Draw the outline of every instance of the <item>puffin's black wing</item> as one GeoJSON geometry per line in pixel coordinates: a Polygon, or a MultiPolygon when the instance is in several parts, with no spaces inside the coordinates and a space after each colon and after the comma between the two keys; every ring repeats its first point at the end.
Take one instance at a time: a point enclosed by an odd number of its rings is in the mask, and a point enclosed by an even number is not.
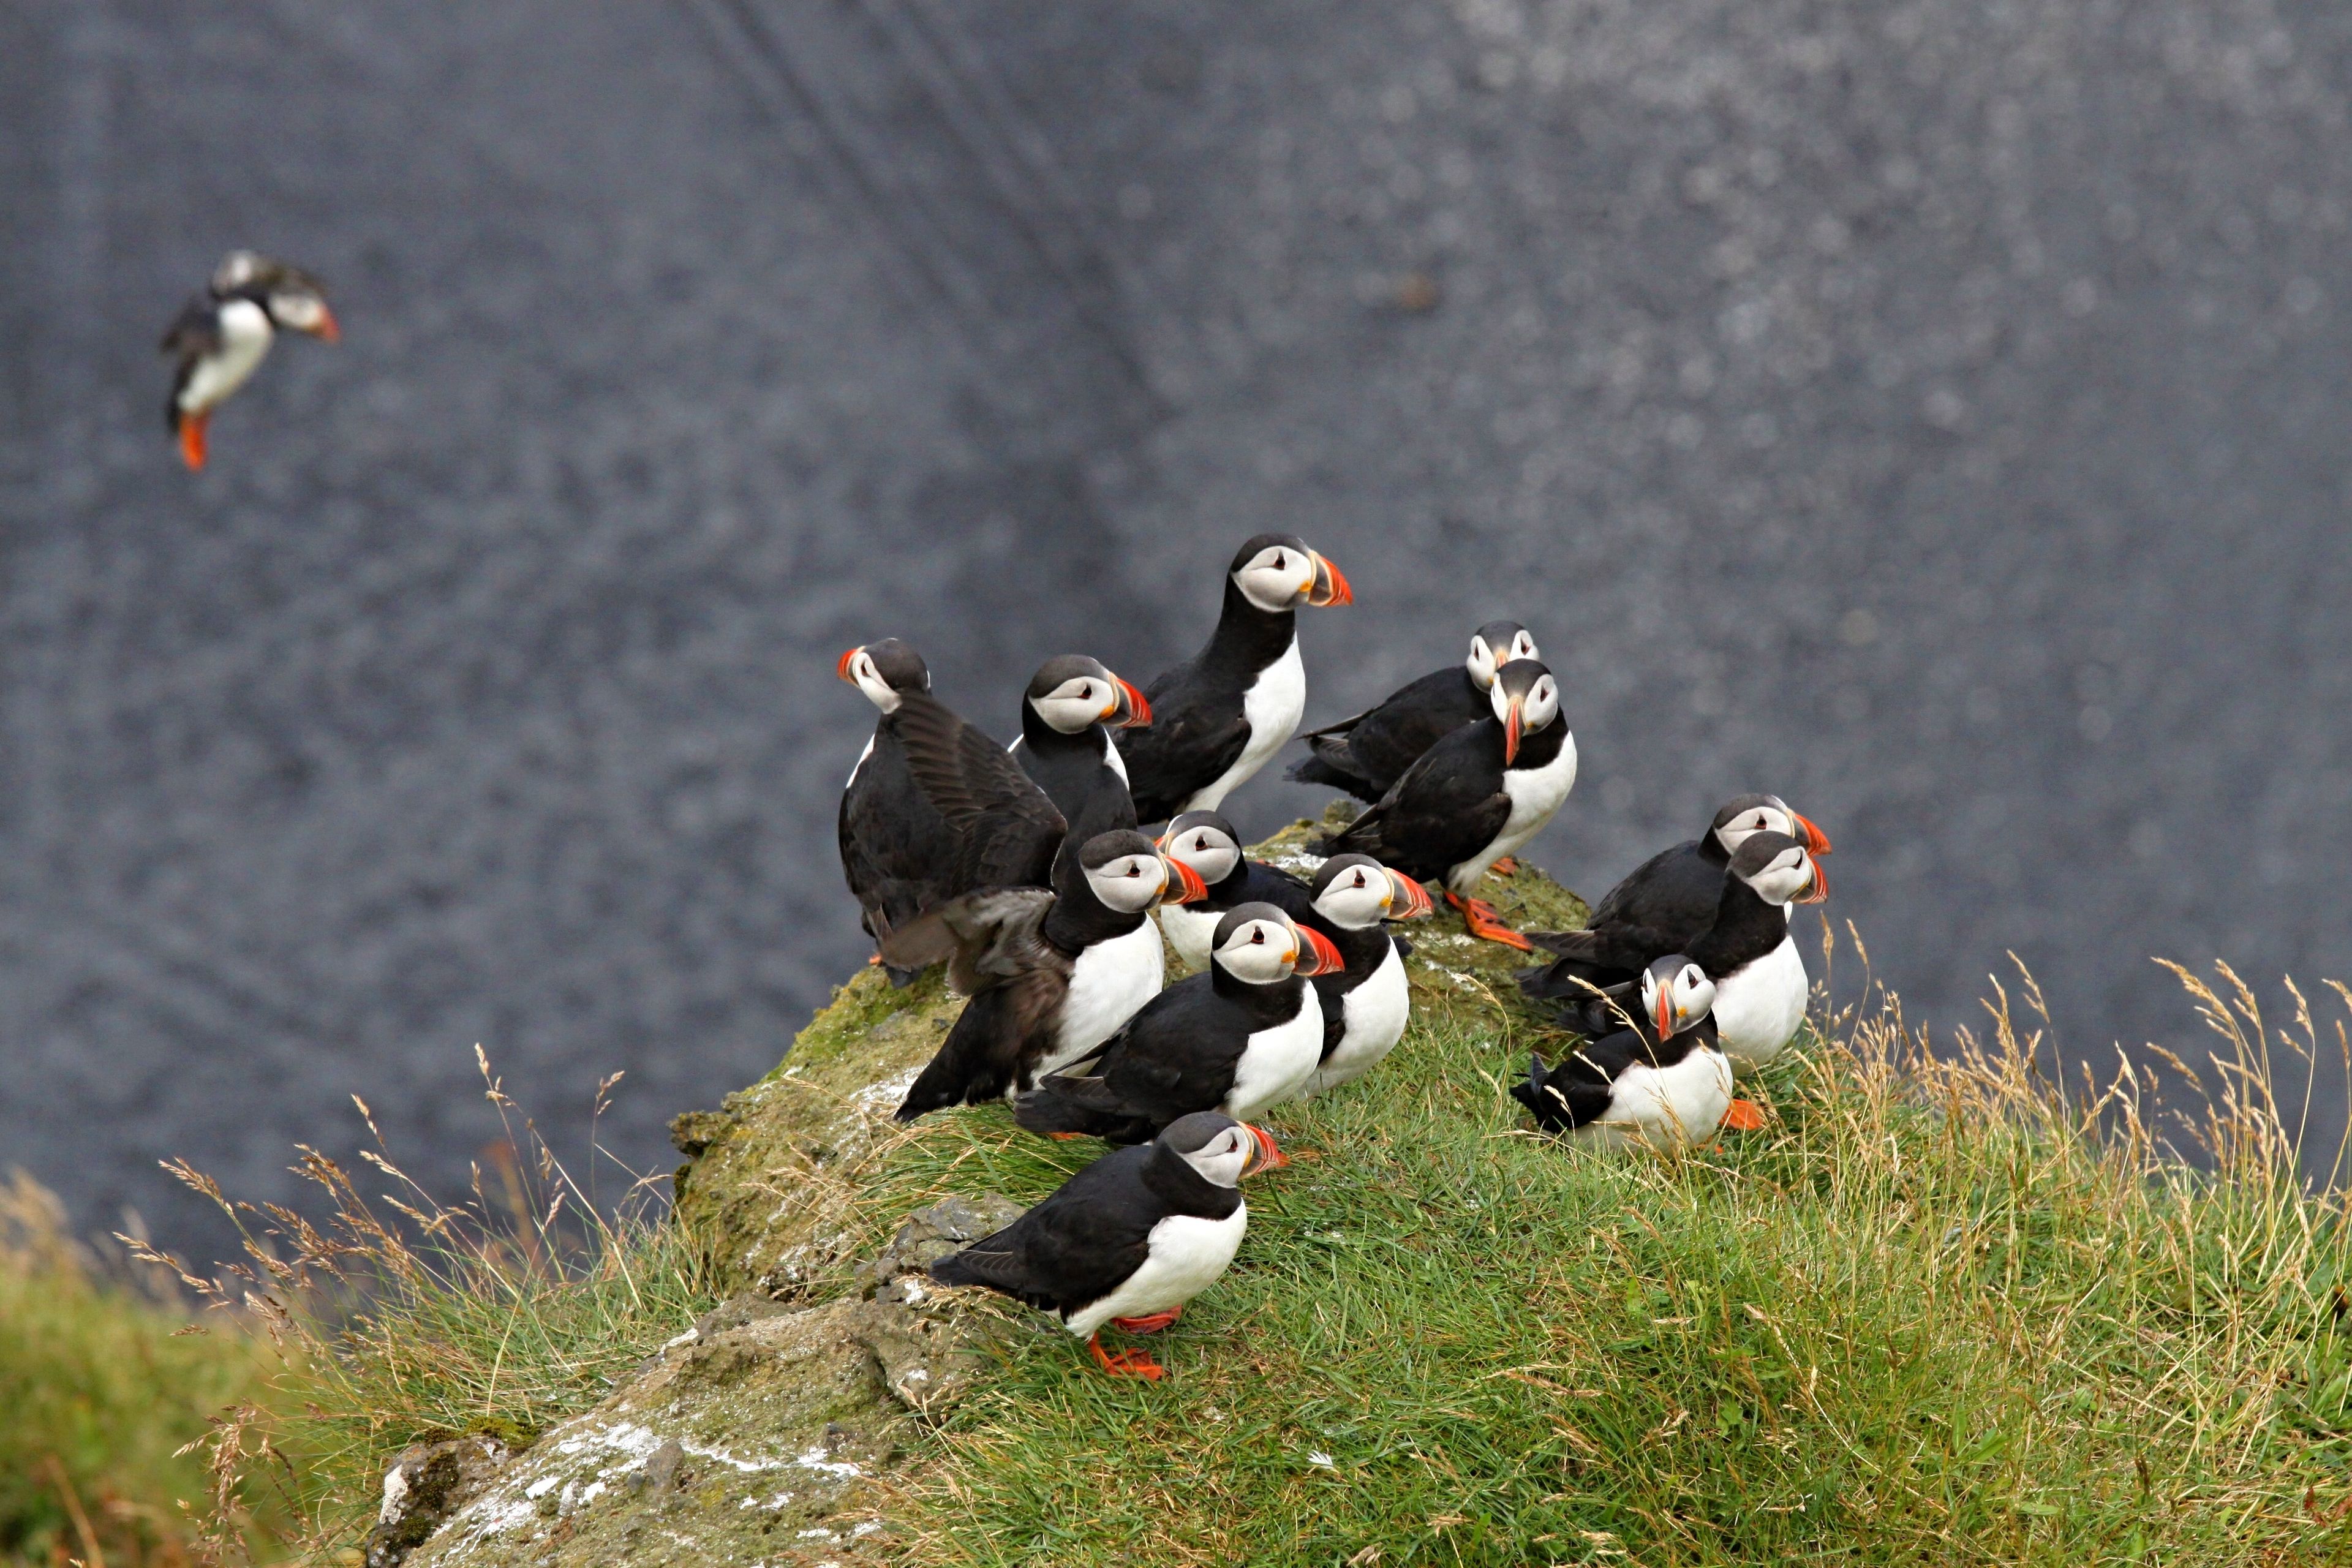
{"type": "Polygon", "coordinates": [[[1616,1079],[1635,1062],[1648,1064],[1655,1058],[1649,1040],[1634,1029],[1622,1028],[1592,1042],[1574,1047],[1547,1070],[1538,1059],[1531,1058],[1529,1080],[1512,1089],[1511,1094],[1532,1110],[1539,1125],[1552,1131],[1566,1131],[1601,1119],[1610,1108],[1616,1079]]]}
{"type": "Polygon", "coordinates": [[[897,927],[908,922],[929,904],[950,894],[959,840],[947,823],[929,804],[913,779],[892,726],[887,717],[843,794],[837,823],[838,844],[845,881],[862,908],[865,925],[878,945],[897,927]]]}
{"type": "Polygon", "coordinates": [[[1417,761],[1376,805],[1327,843],[1328,853],[1363,852],[1422,881],[1440,881],[1452,867],[1473,858],[1495,839],[1509,818],[1511,799],[1502,788],[1499,727],[1489,719],[1455,730],[1417,761]]]}
{"type": "Polygon", "coordinates": [[[162,353],[190,360],[218,352],[223,342],[217,310],[213,302],[202,298],[190,299],[167,329],[159,347],[162,353]]]}
{"type": "Polygon", "coordinates": [[[1072,966],[1070,960],[1043,938],[1042,926],[1055,901],[1055,895],[1043,888],[989,888],[936,903],[881,940],[882,955],[887,963],[913,969],[950,959],[950,984],[957,991],[969,996],[1038,970],[1057,970],[1066,981],[1072,966]]]}
{"type": "Polygon", "coordinates": [[[1162,674],[1145,691],[1153,717],[1150,726],[1123,733],[1119,744],[1139,822],[1161,822],[1175,815],[1195,792],[1215,781],[1241,758],[1251,731],[1241,703],[1229,697],[1221,701],[1196,678],[1190,661],[1162,674]]]}
{"type": "Polygon", "coordinates": [[[1619,882],[1595,906],[1589,924],[1595,930],[1619,925],[1639,926],[1656,932],[1669,944],[1661,951],[1673,952],[1696,938],[1713,923],[1721,897],[1726,868],[1703,856],[1699,840],[1694,838],[1652,856],[1619,882]]]}
{"type": "Polygon", "coordinates": [[[1151,1149],[1120,1150],[1086,1167],[1009,1226],[930,1265],[931,1277],[947,1285],[982,1285],[1045,1310],[1070,1311],[1101,1299],[1131,1276],[1148,1256],[1151,1228],[1165,1214],[1142,1181],[1141,1171],[1151,1149]]]}
{"type": "Polygon", "coordinates": [[[1062,815],[1003,748],[926,693],[907,693],[896,716],[910,771],[929,803],[956,829],[962,842],[956,877],[959,887],[1049,886],[1054,858],[1068,828],[1062,815]]]}
{"type": "Polygon", "coordinates": [[[1212,976],[1205,973],[1177,982],[1145,1005],[1107,1042],[1095,1072],[1085,1076],[1064,1074],[1047,1079],[1016,1104],[1015,1121],[1031,1131],[1087,1132],[1121,1142],[1144,1139],[1182,1115],[1216,1107],[1230,1090],[1251,1026],[1216,993],[1212,976]]]}
{"type": "Polygon", "coordinates": [[[1347,753],[1356,772],[1382,791],[1395,783],[1409,768],[1446,735],[1490,712],[1488,701],[1458,666],[1431,673],[1397,690],[1353,723],[1346,743],[1347,753]]]}

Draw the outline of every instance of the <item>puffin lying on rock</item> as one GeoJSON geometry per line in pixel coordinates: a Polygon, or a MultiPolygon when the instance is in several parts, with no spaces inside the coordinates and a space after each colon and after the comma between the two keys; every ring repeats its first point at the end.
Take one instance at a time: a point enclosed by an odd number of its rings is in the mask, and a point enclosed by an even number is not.
{"type": "Polygon", "coordinates": [[[339,326],[317,279],[288,264],[247,250],[232,251],[214,272],[206,293],[190,301],[168,328],[160,348],[178,363],[165,414],[187,468],[199,471],[206,463],[208,423],[213,412],[243,386],[261,363],[279,329],[300,331],[330,343],[339,342],[339,326]]]}
{"type": "Polygon", "coordinates": [[[1220,1278],[1233,1260],[1246,1229],[1246,1209],[1238,1184],[1257,1161],[1258,1146],[1248,1129],[1227,1116],[1204,1111],[1179,1118],[1148,1143],[1118,1151],[1087,1166],[1012,1225],[929,1265],[930,1277],[943,1285],[984,1287],[1060,1316],[1070,1333],[1085,1340],[1097,1364],[1112,1374],[1160,1380],[1166,1370],[1143,1352],[1107,1352],[1097,1337],[1104,1326],[1139,1333],[1156,1331],[1175,1321],[1187,1303],[1220,1278]]]}
{"type": "Polygon", "coordinates": [[[1334,786],[1370,803],[1376,803],[1409,767],[1446,734],[1487,714],[1489,692],[1503,663],[1541,658],[1535,641],[1526,628],[1516,622],[1497,620],[1480,627],[1472,637],[1465,664],[1433,672],[1395,691],[1372,709],[1301,736],[1314,754],[1290,768],[1286,776],[1295,782],[1334,786]]]}

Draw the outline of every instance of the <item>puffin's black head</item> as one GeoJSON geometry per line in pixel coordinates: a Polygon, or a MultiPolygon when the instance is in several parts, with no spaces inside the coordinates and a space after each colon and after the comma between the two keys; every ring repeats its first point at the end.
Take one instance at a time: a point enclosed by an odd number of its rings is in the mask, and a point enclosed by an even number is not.
{"type": "Polygon", "coordinates": [[[1181,1117],[1160,1131],[1155,1142],[1184,1160],[1197,1173],[1220,1187],[1234,1188],[1250,1173],[1259,1156],[1259,1144],[1246,1125],[1215,1111],[1202,1111],[1181,1117]]]}
{"type": "Polygon", "coordinates": [[[1311,885],[1310,895],[1315,912],[1345,931],[1370,929],[1384,919],[1403,919],[1427,914],[1433,907],[1427,892],[1416,880],[1387,868],[1369,855],[1345,853],[1326,861],[1311,885]]]}
{"type": "Polygon", "coordinates": [[[1654,1026],[1661,1042],[1691,1028],[1709,1013],[1715,1000],[1716,984],[1699,965],[1680,953],[1664,956],[1650,963],[1641,977],[1641,995],[1645,1019],[1654,1026]]]}
{"type": "Polygon", "coordinates": [[[281,261],[249,250],[229,252],[216,268],[210,284],[214,299],[245,298],[260,305],[278,328],[307,332],[331,343],[339,341],[339,327],[327,303],[322,285],[314,276],[281,261]]]}
{"type": "Polygon", "coordinates": [[[1826,879],[1803,842],[1782,833],[1765,831],[1750,835],[1732,857],[1728,870],[1769,903],[1780,907],[1790,902],[1817,903],[1827,899],[1826,879]]]}
{"type": "Polygon", "coordinates": [[[1241,863],[1244,853],[1231,822],[1214,811],[1197,811],[1181,814],[1169,823],[1158,842],[1163,852],[1172,860],[1190,868],[1202,879],[1204,885],[1213,886],[1225,879],[1241,863]]]}
{"type": "Polygon", "coordinates": [[[1758,832],[1775,832],[1801,840],[1811,853],[1818,857],[1831,852],[1831,842],[1817,826],[1792,809],[1776,795],[1758,794],[1741,795],[1726,802],[1716,813],[1709,828],[1727,855],[1735,853],[1748,837],[1758,832]]]}
{"type": "Polygon", "coordinates": [[[846,650],[837,661],[837,673],[841,679],[853,683],[885,714],[896,711],[904,695],[930,689],[930,676],[924,659],[909,644],[892,637],[846,650]]]}
{"type": "Polygon", "coordinates": [[[1516,660],[1539,658],[1537,644],[1525,627],[1513,621],[1498,620],[1486,624],[1473,635],[1465,670],[1480,690],[1490,689],[1501,665],[1516,660]]]}
{"type": "Polygon", "coordinates": [[[1559,711],[1557,680],[1546,666],[1535,659],[1518,659],[1502,666],[1488,694],[1495,715],[1504,725],[1506,767],[1514,763],[1523,736],[1540,731],[1555,721],[1559,711]]]}
{"type": "Polygon", "coordinates": [[[1237,906],[1222,918],[1212,939],[1212,962],[1239,980],[1251,984],[1272,984],[1293,976],[1338,972],[1345,967],[1344,959],[1333,944],[1318,931],[1296,925],[1283,910],[1271,903],[1253,902],[1237,906]]]}
{"type": "Polygon", "coordinates": [[[1067,654],[1048,660],[1036,672],[1024,693],[1025,700],[1048,725],[1062,734],[1078,734],[1097,722],[1134,728],[1150,724],[1150,708],[1141,692],[1091,658],[1067,654]]]}
{"type": "Polygon", "coordinates": [[[1322,606],[1351,604],[1352,593],[1341,571],[1294,535],[1267,533],[1255,537],[1244,544],[1228,569],[1231,582],[1254,606],[1268,612],[1293,610],[1302,605],[1322,606]]]}
{"type": "Polygon", "coordinates": [[[1135,830],[1116,830],[1095,836],[1079,847],[1078,867],[1095,897],[1108,907],[1123,913],[1140,913],[1160,903],[1191,901],[1206,895],[1196,873],[1162,857],[1150,837],[1135,830]]]}

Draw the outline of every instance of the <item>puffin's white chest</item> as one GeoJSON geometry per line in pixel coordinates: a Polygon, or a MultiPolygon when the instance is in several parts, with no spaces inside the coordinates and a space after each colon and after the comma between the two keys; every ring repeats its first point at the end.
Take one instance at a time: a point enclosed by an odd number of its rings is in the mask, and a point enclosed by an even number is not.
{"type": "Polygon", "coordinates": [[[1312,985],[1305,985],[1299,1012],[1292,1020],[1251,1036],[1236,1067],[1234,1081],[1221,1108],[1224,1114],[1244,1122],[1264,1109],[1296,1098],[1320,1062],[1324,1023],[1319,998],[1312,985]]]}
{"type": "Polygon", "coordinates": [[[1149,1236],[1147,1256],[1136,1271],[1107,1296],[1072,1314],[1066,1324],[1073,1335],[1088,1339],[1109,1319],[1146,1316],[1182,1306],[1219,1279],[1235,1256],[1246,1228],[1246,1204],[1221,1221],[1191,1215],[1171,1215],[1155,1224],[1149,1236]]]}
{"type": "Polygon", "coordinates": [[[1614,1081],[1610,1109],[1603,1118],[1576,1130],[1572,1136],[1581,1142],[1616,1147],[1639,1139],[1654,1144],[1699,1141],[1715,1134],[1732,1099],[1732,1071],[1724,1054],[1710,1048],[1694,1048],[1678,1062],[1662,1068],[1640,1063],[1630,1067],[1614,1081]]]}
{"type": "Polygon", "coordinates": [[[1446,875],[1446,885],[1458,895],[1471,896],[1477,882],[1496,860],[1513,854],[1542,830],[1568,798],[1577,778],[1578,756],[1574,737],[1565,735],[1558,756],[1540,768],[1505,771],[1502,783],[1510,802],[1510,813],[1496,837],[1471,859],[1456,865],[1446,875]]]}
{"type": "Polygon", "coordinates": [[[1116,742],[1115,738],[1107,733],[1105,737],[1105,762],[1109,770],[1116,774],[1123,784],[1129,783],[1128,770],[1116,742]]]}
{"type": "Polygon", "coordinates": [[[269,348],[274,334],[267,314],[257,304],[245,299],[224,302],[217,313],[222,337],[221,349],[198,360],[178,398],[178,406],[186,413],[208,412],[236,392],[254,373],[269,348]]]}
{"type": "Polygon", "coordinates": [[[1223,917],[1221,912],[1193,910],[1182,905],[1161,905],[1157,913],[1169,942],[1189,972],[1198,972],[1207,966],[1214,932],[1223,917]]]}
{"type": "Polygon", "coordinates": [[[1793,1037],[1803,1022],[1810,987],[1800,950],[1791,934],[1769,954],[1718,980],[1713,1010],[1725,1052],[1739,1070],[1746,1071],[1773,1059],[1793,1037]]]}
{"type": "MultiPolygon", "coordinates": [[[[1054,1049],[1032,1069],[1037,1079],[1087,1058],[1160,990],[1165,973],[1159,931],[1147,920],[1132,932],[1088,946],[1077,956],[1066,992],[1054,1049]]],[[[1018,1089],[1031,1088],[1033,1083],[1020,1083],[1018,1089]]]]}
{"type": "Polygon", "coordinates": [[[1192,795],[1181,810],[1216,810],[1229,792],[1254,775],[1294,734],[1304,712],[1307,682],[1296,635],[1279,658],[1261,671],[1243,698],[1244,715],[1250,731],[1241,756],[1216,781],[1192,795]]]}
{"type": "Polygon", "coordinates": [[[1409,1016],[1409,984],[1404,965],[1391,941],[1378,969],[1343,997],[1345,1032],[1332,1053],[1311,1076],[1303,1094],[1310,1096],[1360,1078],[1388,1055],[1402,1035],[1409,1016]]]}
{"type": "Polygon", "coordinates": [[[860,772],[875,750],[876,741],[875,736],[869,736],[845,785],[845,789],[854,786],[860,772]]]}

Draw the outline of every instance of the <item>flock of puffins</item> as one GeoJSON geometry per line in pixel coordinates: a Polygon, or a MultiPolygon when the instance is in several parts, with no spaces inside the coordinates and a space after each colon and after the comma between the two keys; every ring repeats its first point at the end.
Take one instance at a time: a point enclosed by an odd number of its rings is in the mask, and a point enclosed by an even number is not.
{"type": "MultiPolygon", "coordinates": [[[[1024,692],[1021,735],[1007,750],[934,698],[922,657],[896,637],[849,649],[838,668],[882,713],[840,805],[841,861],[881,963],[899,984],[940,961],[965,1007],[896,1112],[898,1119],[1009,1098],[1020,1127],[1057,1138],[1097,1137],[1115,1146],[1009,1226],[932,1265],[941,1284],[986,1287],[1058,1315],[1109,1373],[1159,1379],[1164,1370],[1146,1353],[1102,1347],[1104,1326],[1139,1334],[1165,1327],[1232,1263],[1246,1229],[1242,1179],[1287,1163],[1260,1113],[1355,1082],[1390,1054],[1409,1022],[1404,940],[1387,922],[1430,914],[1434,883],[1475,937],[1553,955],[1519,979],[1528,996],[1552,1001],[1581,1043],[1511,1089],[1542,1129],[1581,1142],[1686,1142],[1762,1124],[1734,1082],[1781,1051],[1803,1023],[1809,982],[1789,925],[1792,905],[1824,899],[1826,837],[1774,795],[1725,802],[1700,837],[1652,856],[1601,900],[1585,931],[1520,934],[1475,893],[1559,812],[1577,779],[1578,752],[1533,636],[1514,621],[1481,626],[1464,662],[1414,680],[1367,711],[1309,732],[1289,779],[1343,790],[1369,804],[1348,826],[1312,846],[1322,861],[1311,882],[1247,856],[1221,804],[1294,738],[1307,702],[1295,611],[1353,601],[1340,570],[1294,536],[1265,533],[1244,543],[1227,573],[1221,616],[1205,648],[1139,690],[1089,657],[1048,659],[1024,692]],[[1163,936],[1191,974],[1165,986],[1163,936]]],[[[187,467],[205,467],[210,416],[253,375],[281,329],[335,342],[340,330],[317,278],[273,258],[237,250],[173,322],[162,345],[178,363],[166,414],[187,467]]]]}
{"type": "Polygon", "coordinates": [[[925,660],[897,637],[849,648],[837,667],[882,715],[842,795],[838,840],[846,880],[894,983],[942,961],[964,1008],[896,1110],[904,1121],[951,1106],[1010,1100],[1019,1127],[1055,1138],[1097,1137],[1115,1146],[1012,1225],[930,1266],[939,1283],[988,1288],[1057,1315],[1108,1373],[1158,1379],[1165,1370],[1144,1352],[1104,1348],[1102,1328],[1139,1334],[1163,1328],[1236,1257],[1247,1224],[1241,1181],[1288,1163],[1257,1117],[1273,1107],[1346,1087],[1378,1068],[1408,1026],[1407,942],[1387,922],[1430,914],[1433,883],[1475,937],[1554,956],[1519,979],[1528,995],[1553,1001],[1581,1043],[1511,1089],[1543,1129],[1587,1143],[1691,1142],[1762,1124],[1734,1080],[1776,1056],[1802,1026],[1809,982],[1789,924],[1792,905],[1825,898],[1826,837],[1776,795],[1727,801],[1701,837],[1654,855],[1601,900],[1586,931],[1520,934],[1475,893],[1559,812],[1577,779],[1578,751],[1532,635],[1513,621],[1481,626],[1464,662],[1414,680],[1365,712],[1309,732],[1289,779],[1342,789],[1370,804],[1349,826],[1312,844],[1322,862],[1310,881],[1248,856],[1221,804],[1293,739],[1307,703],[1295,612],[1353,601],[1341,571],[1297,538],[1264,533],[1233,558],[1216,629],[1202,651],[1139,689],[1091,658],[1066,654],[1041,666],[1022,697],[1020,734],[1008,750],[933,696],[925,660]],[[1192,973],[1165,985],[1163,940],[1192,973]]]}

